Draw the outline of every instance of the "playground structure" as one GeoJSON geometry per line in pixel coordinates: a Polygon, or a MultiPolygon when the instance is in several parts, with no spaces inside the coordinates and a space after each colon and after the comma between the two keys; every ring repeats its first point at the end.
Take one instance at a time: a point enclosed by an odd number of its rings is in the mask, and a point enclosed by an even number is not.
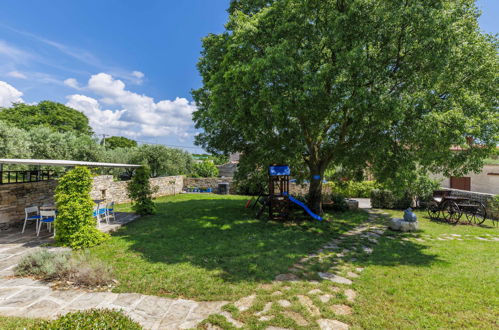
{"type": "Polygon", "coordinates": [[[312,212],[305,204],[294,198],[289,193],[291,171],[289,166],[285,165],[271,165],[268,170],[269,178],[269,194],[260,194],[253,206],[260,204],[260,208],[257,214],[257,218],[260,218],[266,209],[268,209],[269,219],[274,220],[288,220],[290,213],[290,207],[292,202],[304,209],[310,216],[316,220],[323,221],[322,217],[312,212]]]}

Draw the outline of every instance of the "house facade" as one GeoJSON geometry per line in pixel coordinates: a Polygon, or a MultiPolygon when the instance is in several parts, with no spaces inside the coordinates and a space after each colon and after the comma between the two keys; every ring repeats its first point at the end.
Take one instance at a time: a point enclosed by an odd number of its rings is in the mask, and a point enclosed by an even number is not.
{"type": "Polygon", "coordinates": [[[486,164],[480,173],[469,173],[462,177],[446,177],[440,174],[435,174],[431,175],[432,178],[441,181],[441,186],[444,188],[458,189],[460,190],[499,195],[499,164],[486,164]]]}

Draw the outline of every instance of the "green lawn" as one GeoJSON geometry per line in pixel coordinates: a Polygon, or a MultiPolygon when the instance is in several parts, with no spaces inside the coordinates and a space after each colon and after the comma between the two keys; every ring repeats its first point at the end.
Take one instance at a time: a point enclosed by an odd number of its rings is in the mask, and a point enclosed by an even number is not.
{"type": "MultiPolygon", "coordinates": [[[[414,235],[406,234],[393,235],[396,239],[383,238],[370,258],[359,263],[367,268],[355,285],[360,297],[355,306],[355,316],[352,320],[353,324],[362,328],[378,329],[383,328],[403,328],[407,329],[426,328],[479,328],[490,329],[499,327],[499,242],[484,241],[476,240],[475,236],[499,235],[498,228],[454,225],[429,220],[424,212],[417,212],[422,231],[414,235]],[[461,235],[461,240],[437,240],[443,234],[461,235]]],[[[386,211],[398,217],[402,217],[402,212],[386,211]]],[[[485,225],[493,225],[488,220],[485,225]]]]}
{"type": "MultiPolygon", "coordinates": [[[[118,292],[132,292],[171,297],[181,297],[202,300],[233,300],[252,293],[258,284],[270,282],[279,274],[284,272],[299,259],[367,218],[365,212],[347,212],[336,218],[331,223],[311,221],[301,225],[285,224],[254,219],[255,210],[244,208],[247,198],[242,196],[201,195],[197,194],[161,198],[157,200],[158,213],[153,216],[144,217],[126,226],[112,236],[111,240],[97,247],[90,249],[92,255],[101,259],[113,267],[120,283],[113,291],[118,292]]],[[[126,205],[121,210],[128,210],[126,205]]]]}
{"type": "Polygon", "coordinates": [[[17,330],[31,329],[40,323],[40,320],[34,319],[23,318],[13,317],[8,317],[0,316],[0,329],[17,330]]]}

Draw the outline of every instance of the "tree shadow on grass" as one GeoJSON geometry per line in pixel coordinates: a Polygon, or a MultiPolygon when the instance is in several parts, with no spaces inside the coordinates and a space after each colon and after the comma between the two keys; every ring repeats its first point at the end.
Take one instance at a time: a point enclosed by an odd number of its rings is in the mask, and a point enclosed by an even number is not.
{"type": "Polygon", "coordinates": [[[125,240],[130,249],[152,263],[161,263],[169,265],[188,263],[209,270],[217,270],[222,279],[229,282],[250,281],[258,281],[265,282],[273,280],[277,274],[287,272],[288,268],[305,255],[315,251],[327,242],[359,224],[368,217],[364,212],[347,212],[337,216],[330,222],[310,221],[302,224],[274,222],[254,219],[254,210],[244,208],[245,201],[213,197],[211,199],[167,200],[158,202],[158,214],[142,218],[128,225],[113,235],[125,240]]]}

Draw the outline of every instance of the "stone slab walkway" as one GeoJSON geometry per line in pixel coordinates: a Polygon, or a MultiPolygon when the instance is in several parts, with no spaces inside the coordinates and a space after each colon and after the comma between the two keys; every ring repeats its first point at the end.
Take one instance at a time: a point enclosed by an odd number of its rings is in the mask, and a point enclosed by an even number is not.
{"type": "MultiPolygon", "coordinates": [[[[11,229],[0,233],[0,315],[52,319],[69,312],[97,308],[106,308],[120,310],[142,325],[146,329],[187,329],[192,328],[212,314],[221,313],[221,307],[228,302],[199,302],[181,299],[173,299],[130,293],[119,294],[108,292],[89,292],[73,289],[61,291],[52,289],[49,283],[26,278],[13,278],[14,268],[22,257],[39,249],[46,249],[57,250],[61,248],[46,247],[45,244],[53,242],[52,235],[47,233],[40,237],[36,237],[33,228],[29,227],[23,236],[17,229],[11,229]]],[[[105,231],[112,231],[127,223],[136,219],[135,215],[121,214],[113,224],[102,224],[100,230],[105,231]]]]}

